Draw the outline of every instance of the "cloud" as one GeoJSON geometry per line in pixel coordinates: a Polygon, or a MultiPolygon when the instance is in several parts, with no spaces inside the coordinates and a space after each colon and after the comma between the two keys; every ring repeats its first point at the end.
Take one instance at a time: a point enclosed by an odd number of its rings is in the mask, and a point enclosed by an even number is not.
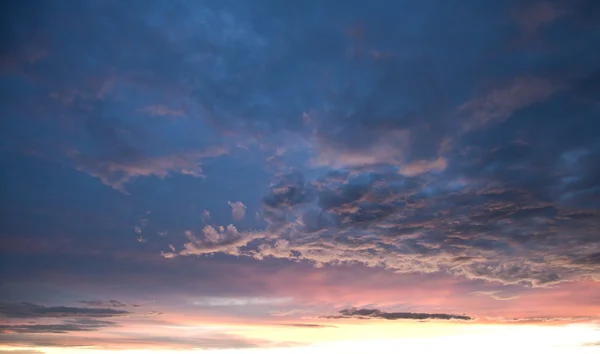
{"type": "Polygon", "coordinates": [[[288,303],[292,301],[292,298],[286,297],[280,298],[258,297],[206,297],[199,300],[194,301],[193,304],[197,306],[216,307],[250,306],[267,305],[272,306],[274,305],[288,303]]]}
{"type": "Polygon", "coordinates": [[[375,319],[398,320],[402,320],[406,319],[411,320],[460,320],[469,321],[474,319],[465,315],[430,313],[395,312],[387,312],[376,309],[367,309],[351,308],[349,309],[340,310],[339,315],[326,316],[323,318],[334,319],[375,319]]]}
{"type": "Polygon", "coordinates": [[[596,341],[598,342],[592,342],[584,343],[580,346],[587,347],[591,347],[600,346],[600,341],[596,341]]]}
{"type": "Polygon", "coordinates": [[[209,219],[210,221],[211,215],[210,211],[205,209],[202,213],[202,220],[204,223],[208,222],[209,219]]]}
{"type": "Polygon", "coordinates": [[[301,328],[336,328],[336,326],[330,325],[319,324],[307,323],[285,323],[281,324],[278,324],[278,326],[290,327],[301,328]]]}
{"type": "MultiPolygon", "coordinates": [[[[178,253],[181,255],[198,255],[218,253],[220,252],[235,255],[240,255],[239,248],[245,246],[252,241],[256,239],[264,238],[266,234],[258,232],[239,232],[237,228],[232,225],[214,227],[210,225],[204,227],[203,232],[203,238],[197,238],[192,231],[186,231],[186,236],[190,242],[184,244],[184,249],[178,253]]],[[[166,254],[166,258],[170,258],[170,254],[166,254]]]]}
{"type": "Polygon", "coordinates": [[[499,317],[487,317],[487,319],[497,323],[499,322],[518,323],[525,323],[529,324],[542,323],[588,323],[594,322],[600,320],[600,317],[596,316],[558,316],[554,317],[550,316],[546,317],[535,317],[515,317],[511,318],[499,317]]]}
{"type": "Polygon", "coordinates": [[[187,118],[186,113],[182,110],[172,109],[166,106],[162,105],[151,105],[138,109],[138,111],[148,113],[151,115],[156,116],[178,117],[182,117],[187,118]]]}
{"type": "Polygon", "coordinates": [[[0,348],[0,354],[44,354],[44,352],[36,350],[1,350],[0,348]]]}
{"type": "Polygon", "coordinates": [[[60,324],[31,324],[9,325],[0,325],[0,333],[7,334],[41,334],[45,333],[62,334],[73,332],[81,332],[94,331],[108,327],[116,327],[120,324],[110,321],[101,321],[83,318],[71,321],[66,321],[60,324]]]}
{"type": "Polygon", "coordinates": [[[215,333],[209,332],[200,336],[196,334],[190,335],[159,335],[130,333],[115,335],[104,335],[100,337],[91,337],[58,335],[51,333],[25,333],[3,334],[0,338],[0,343],[13,346],[30,346],[59,348],[82,347],[93,349],[114,350],[129,349],[142,346],[146,349],[163,350],[181,350],[186,349],[205,350],[228,349],[289,347],[299,345],[294,342],[279,342],[249,338],[234,334],[215,333]]]}
{"type": "Polygon", "coordinates": [[[529,33],[534,32],[540,28],[549,24],[568,13],[568,9],[562,4],[550,1],[538,1],[530,3],[517,9],[515,14],[515,18],[518,24],[529,33]]]}
{"type": "MultiPolygon", "coordinates": [[[[248,232],[222,228],[207,228],[203,240],[192,238],[180,254],[205,254],[218,252],[264,259],[268,257],[308,261],[319,267],[328,264],[360,264],[370,267],[382,267],[401,273],[429,273],[442,272],[456,276],[502,283],[541,287],[585,277],[598,277],[600,269],[590,245],[595,243],[591,230],[600,225],[600,217],[594,212],[580,213],[554,199],[554,189],[538,190],[542,185],[555,189],[553,180],[542,182],[522,178],[520,169],[507,167],[519,163],[517,151],[528,148],[517,144],[505,149],[489,151],[489,162],[482,166],[447,170],[442,174],[405,177],[393,171],[376,173],[370,172],[348,175],[341,180],[337,174],[327,175],[311,183],[298,174],[285,175],[272,184],[270,191],[263,198],[263,214],[269,226],[262,232],[248,232]],[[487,166],[508,166],[499,173],[487,166]],[[564,235],[569,235],[569,242],[557,242],[564,235]],[[550,193],[546,199],[540,197],[544,193],[550,193]]],[[[553,161],[547,168],[563,168],[560,161],[553,161]]]]}
{"type": "Polygon", "coordinates": [[[97,307],[119,307],[117,308],[123,307],[127,307],[128,305],[124,303],[117,300],[109,300],[105,301],[97,300],[93,300],[89,301],[80,301],[80,304],[81,303],[88,306],[97,307]]]}
{"type": "Polygon", "coordinates": [[[505,295],[498,291],[477,291],[472,293],[473,295],[480,296],[488,296],[493,299],[498,300],[512,300],[517,299],[520,297],[517,295],[505,295]]]}
{"type": "Polygon", "coordinates": [[[79,161],[77,169],[90,175],[99,178],[103,183],[116,189],[122,192],[126,192],[125,187],[126,183],[135,178],[153,176],[163,179],[174,173],[196,177],[204,177],[201,161],[206,158],[219,156],[226,153],[226,149],[217,148],[209,150],[196,152],[188,152],[181,154],[174,154],[154,157],[148,156],[141,156],[110,158],[104,157],[81,157],[76,159],[79,161]]]}
{"type": "MultiPolygon", "coordinates": [[[[178,2],[177,6],[129,3],[100,6],[91,1],[68,10],[79,22],[62,19],[64,4],[49,2],[34,16],[20,16],[18,21],[5,21],[12,40],[8,47],[18,64],[3,83],[2,161],[7,167],[6,219],[11,229],[49,233],[58,226],[81,232],[72,221],[92,213],[93,205],[79,202],[95,193],[58,168],[72,165],[123,192],[135,179],[165,179],[140,189],[137,198],[120,199],[118,214],[149,203],[169,210],[159,217],[172,232],[163,241],[164,256],[223,254],[252,257],[268,264],[361,265],[405,274],[430,273],[501,283],[541,287],[598,276],[599,188],[597,102],[598,83],[597,23],[574,23],[571,16],[556,21],[560,8],[544,5],[521,22],[538,29],[552,23],[552,32],[525,48],[505,48],[520,33],[511,24],[510,3],[468,1],[458,4],[390,3],[385,12],[399,16],[383,16],[379,6],[364,7],[300,6],[290,10],[274,2],[257,7],[241,2],[218,2],[199,11],[192,2],[178,2]],[[189,234],[185,246],[175,242],[177,224],[195,225],[184,217],[192,204],[191,219],[198,221],[198,210],[212,207],[211,200],[240,200],[256,206],[259,190],[268,185],[271,166],[261,165],[265,158],[277,155],[278,171],[298,171],[288,176],[272,175],[273,183],[261,200],[263,221],[246,220],[253,230],[216,226],[189,234]],[[161,114],[183,106],[189,119],[147,119],[134,111],[148,102],[165,102],[166,106],[147,110],[161,114]],[[249,147],[250,153],[207,163],[211,153],[204,150],[207,143],[249,147]],[[165,177],[175,174],[202,177],[205,171],[217,174],[198,185],[203,200],[193,200],[193,187],[165,177]],[[364,23],[351,41],[340,26],[357,17],[364,23]],[[49,158],[50,163],[11,153],[30,150],[49,158]],[[240,184],[226,172],[243,170],[248,183],[240,184]],[[377,61],[357,53],[390,53],[394,54],[377,61]],[[41,217],[61,210],[70,217],[62,219],[41,217]],[[49,56],[29,55],[43,52],[43,43],[53,43],[49,56]],[[475,94],[477,87],[491,87],[475,94]],[[494,88],[488,83],[505,82],[494,88]],[[203,31],[192,31],[201,23],[203,31]]],[[[54,250],[73,252],[70,245],[94,242],[85,252],[126,252],[107,238],[70,235],[43,238],[54,250]]],[[[64,275],[90,273],[117,268],[111,261],[95,267],[64,267],[64,275]]],[[[574,12],[593,20],[595,1],[577,1],[574,12]]],[[[117,226],[90,224],[89,229],[112,234],[117,226]]],[[[193,259],[161,262],[165,267],[193,263],[193,259]]],[[[48,261],[38,256],[29,269],[48,261]]],[[[118,269],[112,277],[125,279],[118,269]]],[[[145,267],[159,273],[163,268],[145,267]]]]}
{"type": "Polygon", "coordinates": [[[328,135],[320,134],[316,135],[317,149],[317,153],[309,162],[315,166],[326,166],[334,168],[359,168],[382,165],[397,165],[405,161],[410,140],[410,133],[405,130],[400,130],[396,131],[391,131],[381,132],[373,137],[374,141],[365,146],[360,145],[354,146],[345,143],[337,142],[328,135]]]}
{"type": "Polygon", "coordinates": [[[440,172],[445,170],[447,166],[447,162],[445,158],[441,157],[437,159],[432,161],[421,160],[412,162],[412,163],[402,165],[399,171],[400,174],[409,177],[413,177],[431,171],[436,172],[440,172]]]}
{"type": "Polygon", "coordinates": [[[503,87],[497,88],[482,97],[474,99],[462,105],[459,109],[460,112],[467,114],[467,118],[463,124],[463,128],[466,130],[476,129],[495,121],[500,121],[509,118],[512,114],[518,110],[528,106],[545,100],[565,87],[557,84],[543,78],[533,77],[521,77],[514,79],[503,87]]]}
{"type": "Polygon", "coordinates": [[[233,202],[228,201],[229,206],[232,208],[232,217],[236,220],[243,220],[245,217],[246,207],[243,203],[239,201],[233,202]]]}
{"type": "Polygon", "coordinates": [[[51,318],[74,317],[89,317],[96,318],[121,316],[129,314],[130,312],[123,310],[119,310],[111,308],[67,307],[69,306],[52,306],[48,307],[24,302],[22,303],[4,303],[0,304],[0,316],[8,318],[51,318]]]}

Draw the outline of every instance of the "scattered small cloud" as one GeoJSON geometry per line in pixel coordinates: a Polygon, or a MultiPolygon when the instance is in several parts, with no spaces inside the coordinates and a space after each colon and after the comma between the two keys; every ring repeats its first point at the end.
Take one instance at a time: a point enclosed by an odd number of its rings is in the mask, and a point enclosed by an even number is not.
{"type": "Polygon", "coordinates": [[[211,215],[210,211],[205,209],[202,213],[202,220],[205,224],[206,223],[210,220],[211,216],[211,215]]]}
{"type": "Polygon", "coordinates": [[[233,202],[229,201],[228,203],[229,205],[232,209],[232,216],[234,219],[239,221],[244,219],[245,218],[246,206],[240,201],[233,202]]]}

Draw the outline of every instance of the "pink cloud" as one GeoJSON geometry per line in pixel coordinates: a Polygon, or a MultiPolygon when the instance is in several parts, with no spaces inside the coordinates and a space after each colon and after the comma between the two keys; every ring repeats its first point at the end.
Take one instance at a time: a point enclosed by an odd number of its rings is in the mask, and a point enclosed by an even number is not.
{"type": "Polygon", "coordinates": [[[463,125],[464,130],[473,130],[492,122],[506,119],[512,115],[517,110],[547,99],[554,94],[565,88],[544,78],[528,77],[524,77],[515,79],[503,86],[495,89],[481,97],[471,100],[459,107],[459,111],[467,115],[463,125]]]}
{"type": "Polygon", "coordinates": [[[203,170],[200,163],[204,158],[215,157],[225,154],[227,150],[223,148],[214,148],[203,151],[196,151],[179,154],[175,154],[159,156],[144,156],[134,159],[121,161],[117,159],[89,158],[79,158],[79,164],[77,169],[90,175],[98,178],[105,184],[125,193],[125,184],[135,178],[153,176],[163,179],[173,173],[177,173],[197,177],[204,177],[203,170]]]}
{"type": "Polygon", "coordinates": [[[232,209],[232,216],[234,219],[239,221],[244,219],[245,217],[246,209],[247,209],[245,205],[240,201],[233,202],[229,201],[228,203],[229,205],[232,209]]]}
{"type": "Polygon", "coordinates": [[[444,157],[440,157],[435,160],[420,160],[405,164],[400,168],[399,173],[404,176],[409,177],[420,175],[424,173],[431,172],[440,172],[445,170],[447,166],[447,161],[444,157]]]}
{"type": "Polygon", "coordinates": [[[185,111],[181,109],[173,109],[168,107],[164,105],[151,105],[138,109],[138,111],[147,113],[153,116],[181,117],[187,118],[185,111]]]}
{"type": "Polygon", "coordinates": [[[397,131],[391,131],[381,135],[375,142],[367,147],[359,149],[349,149],[344,146],[337,146],[326,139],[316,135],[316,155],[308,162],[314,166],[327,166],[333,168],[350,168],[381,164],[388,164],[397,165],[404,161],[410,141],[410,134],[408,131],[401,130],[397,131]]]}
{"type": "Polygon", "coordinates": [[[542,1],[529,4],[518,9],[515,14],[515,19],[519,25],[529,33],[533,33],[543,26],[547,25],[568,13],[567,8],[559,4],[548,1],[542,1]]]}

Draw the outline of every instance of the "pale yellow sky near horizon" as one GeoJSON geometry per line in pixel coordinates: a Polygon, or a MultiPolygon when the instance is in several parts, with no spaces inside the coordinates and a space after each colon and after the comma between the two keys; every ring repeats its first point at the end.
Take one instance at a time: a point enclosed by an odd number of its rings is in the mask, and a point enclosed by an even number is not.
{"type": "MultiPolygon", "coordinates": [[[[416,326],[409,323],[396,324],[396,329],[403,333],[395,336],[390,330],[395,326],[377,324],[350,328],[341,332],[344,336],[332,340],[326,332],[321,338],[313,337],[311,342],[303,333],[304,329],[297,329],[298,341],[306,343],[297,346],[266,348],[206,350],[200,349],[178,349],[174,350],[145,348],[97,349],[71,348],[17,347],[0,347],[0,352],[14,350],[16,354],[23,350],[36,351],[46,354],[179,354],[199,353],[230,354],[297,354],[304,353],[325,354],[336,353],[353,354],[380,353],[387,354],[408,352],[412,354],[445,352],[467,354],[542,353],[547,354],[590,354],[600,352],[600,326],[589,324],[551,326],[529,325],[450,325],[416,326]],[[362,328],[363,336],[356,330],[362,328]]],[[[266,339],[265,333],[251,332],[247,337],[252,338],[260,337],[266,339]]],[[[275,341],[278,333],[272,333],[268,338],[275,341]]],[[[320,333],[313,330],[308,333],[320,333]]]]}

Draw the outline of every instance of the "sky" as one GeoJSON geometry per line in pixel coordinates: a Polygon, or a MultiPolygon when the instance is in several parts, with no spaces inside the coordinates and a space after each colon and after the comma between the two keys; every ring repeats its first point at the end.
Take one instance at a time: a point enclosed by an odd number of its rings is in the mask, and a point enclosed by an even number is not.
{"type": "Polygon", "coordinates": [[[0,5],[0,353],[26,354],[299,353],[599,353],[600,345],[600,2],[593,0],[397,1],[157,0],[24,0],[0,5]]]}

